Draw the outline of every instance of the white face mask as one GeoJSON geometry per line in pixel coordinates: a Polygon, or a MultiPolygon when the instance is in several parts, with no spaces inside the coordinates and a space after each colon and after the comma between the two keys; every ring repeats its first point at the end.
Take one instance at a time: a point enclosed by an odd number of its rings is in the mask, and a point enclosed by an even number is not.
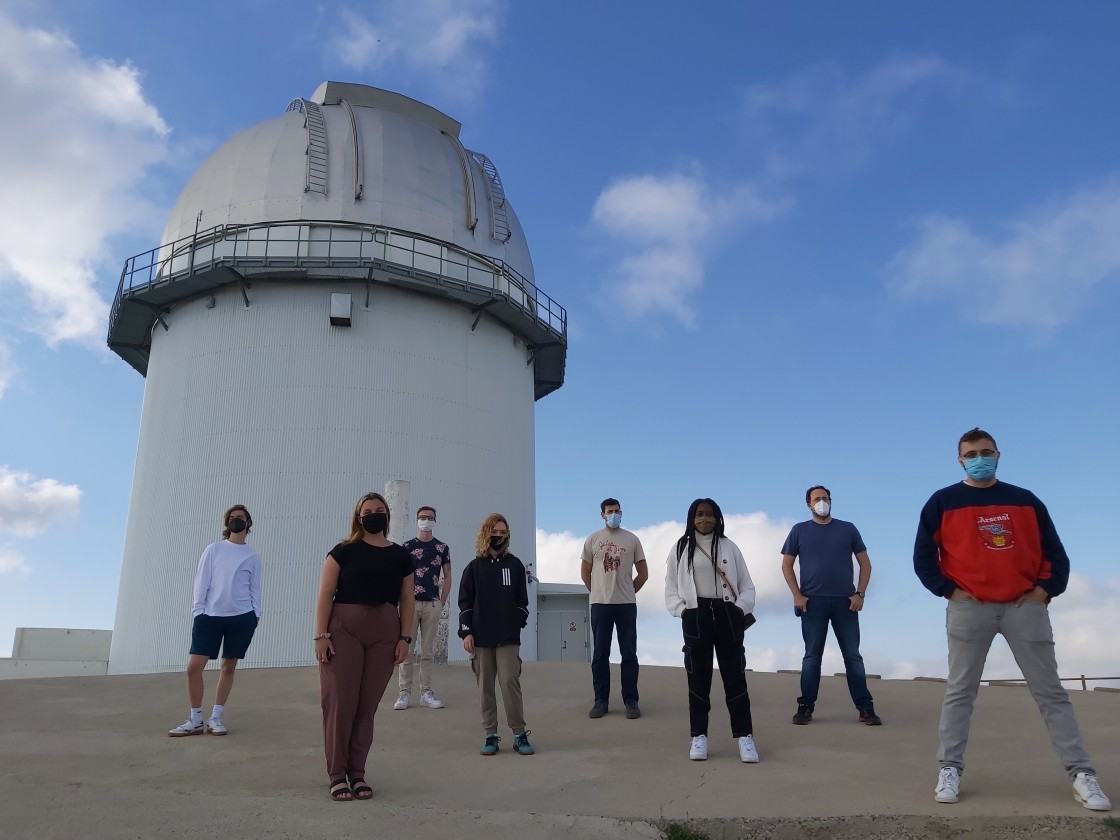
{"type": "Polygon", "coordinates": [[[432,519],[424,518],[420,518],[417,520],[418,530],[425,532],[431,532],[434,528],[435,521],[432,519]]]}
{"type": "Polygon", "coordinates": [[[825,500],[819,500],[813,504],[812,509],[817,515],[823,518],[829,515],[831,506],[829,501],[825,500]]]}

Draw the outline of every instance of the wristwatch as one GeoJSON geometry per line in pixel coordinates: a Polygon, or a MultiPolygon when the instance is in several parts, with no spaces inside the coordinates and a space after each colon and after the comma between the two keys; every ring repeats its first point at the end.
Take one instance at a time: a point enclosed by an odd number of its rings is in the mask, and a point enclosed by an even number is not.
{"type": "Polygon", "coordinates": [[[866,598],[864,592],[860,591],[856,591],[854,594],[859,596],[862,599],[866,598]]]}
{"type": "Polygon", "coordinates": [[[399,638],[399,641],[403,641],[409,644],[413,644],[413,637],[405,635],[401,635],[399,638]]]}

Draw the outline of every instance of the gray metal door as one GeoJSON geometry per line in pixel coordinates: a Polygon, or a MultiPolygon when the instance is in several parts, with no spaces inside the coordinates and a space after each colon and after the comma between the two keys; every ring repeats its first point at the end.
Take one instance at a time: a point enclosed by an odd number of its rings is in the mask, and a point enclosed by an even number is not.
{"type": "Polygon", "coordinates": [[[563,661],[562,627],[561,622],[564,615],[559,612],[539,611],[537,615],[538,621],[537,648],[537,658],[541,661],[563,661]]]}
{"type": "Polygon", "coordinates": [[[580,611],[563,611],[556,614],[560,617],[561,661],[590,662],[589,631],[587,613],[580,611]]]}

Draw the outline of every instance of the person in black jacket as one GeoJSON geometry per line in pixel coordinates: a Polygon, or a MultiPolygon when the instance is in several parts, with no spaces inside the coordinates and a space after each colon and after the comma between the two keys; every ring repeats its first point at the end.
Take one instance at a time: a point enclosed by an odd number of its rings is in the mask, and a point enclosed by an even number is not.
{"type": "Polygon", "coordinates": [[[500,739],[498,735],[495,677],[500,685],[508,724],[514,735],[514,748],[520,755],[532,755],[534,750],[525,727],[521,686],[520,631],[528,622],[527,574],[523,563],[508,551],[510,532],[508,523],[502,514],[493,513],[483,521],[476,539],[476,556],[463,572],[458,601],[460,609],[458,634],[470,659],[480,692],[480,703],[485,739],[480,755],[492,756],[498,751],[500,739]]]}

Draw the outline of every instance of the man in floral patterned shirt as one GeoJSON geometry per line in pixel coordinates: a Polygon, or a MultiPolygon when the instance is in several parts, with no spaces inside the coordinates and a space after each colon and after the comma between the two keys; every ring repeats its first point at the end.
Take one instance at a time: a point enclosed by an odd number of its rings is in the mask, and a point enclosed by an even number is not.
{"type": "MultiPolygon", "coordinates": [[[[444,704],[432,690],[432,666],[439,622],[449,595],[452,577],[450,555],[448,545],[435,538],[433,533],[437,514],[433,507],[423,506],[418,509],[417,518],[418,536],[403,545],[412,558],[415,571],[414,580],[415,611],[411,634],[414,640],[419,632],[421,646],[420,665],[420,705],[432,709],[444,708],[444,704]]],[[[409,657],[400,665],[398,679],[400,692],[393,709],[406,710],[411,704],[414,670],[414,654],[410,651],[409,657]]]]}

